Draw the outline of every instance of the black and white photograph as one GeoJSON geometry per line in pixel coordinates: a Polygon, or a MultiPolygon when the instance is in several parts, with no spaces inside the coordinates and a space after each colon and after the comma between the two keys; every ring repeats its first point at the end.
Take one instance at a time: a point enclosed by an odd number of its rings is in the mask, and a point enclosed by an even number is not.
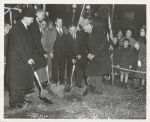
{"type": "Polygon", "coordinates": [[[140,120],[146,120],[148,116],[147,109],[147,96],[148,89],[147,74],[147,17],[147,3],[139,4],[136,3],[132,4],[119,4],[90,3],[83,2],[83,4],[75,3],[61,3],[54,4],[54,1],[47,3],[42,2],[39,4],[32,2],[24,4],[22,3],[4,3],[3,12],[4,10],[4,27],[4,37],[3,72],[3,96],[4,98],[2,102],[3,112],[3,119],[42,119],[46,120],[55,119],[81,119],[85,120],[90,119],[95,120],[127,120],[133,119],[140,120]]]}

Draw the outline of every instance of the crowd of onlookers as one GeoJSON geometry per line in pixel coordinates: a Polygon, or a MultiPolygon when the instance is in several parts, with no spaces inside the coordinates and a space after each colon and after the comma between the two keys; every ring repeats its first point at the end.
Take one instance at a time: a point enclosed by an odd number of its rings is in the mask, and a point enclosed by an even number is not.
{"type": "Polygon", "coordinates": [[[128,77],[129,78],[133,81],[132,87],[133,85],[133,88],[140,92],[141,90],[142,92],[146,85],[146,28],[147,27],[143,26],[140,31],[140,34],[138,40],[136,40],[133,38],[132,37],[132,31],[127,29],[125,37],[124,35],[123,37],[123,33],[120,29],[114,37],[112,44],[113,54],[113,65],[118,67],[115,67],[113,69],[114,75],[120,74],[120,79],[121,85],[127,88],[128,77]],[[119,67],[122,68],[127,69],[127,70],[119,69],[119,67]],[[132,71],[128,71],[128,68],[130,70],[134,70],[132,71]],[[123,82],[123,80],[125,77],[125,82],[123,82]]]}

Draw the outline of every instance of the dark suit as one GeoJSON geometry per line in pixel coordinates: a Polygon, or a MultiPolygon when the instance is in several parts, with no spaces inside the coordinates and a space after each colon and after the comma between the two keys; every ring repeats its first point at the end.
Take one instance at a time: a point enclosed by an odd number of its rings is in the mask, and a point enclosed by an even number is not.
{"type": "MultiPolygon", "coordinates": [[[[66,54],[67,52],[67,74],[69,79],[71,75],[72,65],[73,67],[72,59],[76,59],[77,57],[75,56],[80,55],[81,55],[81,59],[78,59],[76,63],[76,67],[75,80],[77,86],[81,86],[81,84],[83,76],[84,71],[87,63],[86,58],[86,34],[83,32],[78,31],[76,34],[76,39],[73,39],[73,37],[69,32],[66,36],[65,49],[66,54]]],[[[69,80],[68,80],[69,82],[71,81],[69,80]]]]}
{"type": "Polygon", "coordinates": [[[66,59],[64,47],[65,40],[64,36],[65,38],[65,34],[63,30],[63,34],[61,37],[58,31],[56,31],[57,35],[56,39],[54,43],[53,50],[54,58],[52,60],[52,78],[54,83],[57,83],[58,81],[58,70],[59,72],[59,76],[60,84],[64,84],[64,77],[65,71],[66,59]]]}
{"type": "Polygon", "coordinates": [[[32,38],[29,32],[25,27],[21,21],[18,21],[12,28],[10,31],[10,36],[8,50],[8,59],[7,63],[8,67],[7,66],[8,74],[8,80],[10,84],[10,102],[11,106],[13,103],[14,105],[18,103],[23,102],[23,94],[25,89],[29,89],[33,87],[33,83],[34,77],[33,72],[31,69],[30,65],[28,64],[28,60],[32,58],[32,47],[31,42],[32,38]]]}
{"type": "Polygon", "coordinates": [[[33,49],[42,57],[37,56],[35,52],[33,56],[32,54],[32,56],[36,64],[35,67],[34,65],[35,70],[39,69],[43,67],[45,67],[46,63],[46,59],[44,58],[44,54],[46,54],[46,52],[43,48],[41,41],[42,36],[40,31],[38,23],[36,19],[35,18],[33,22],[29,27],[29,29],[33,39],[32,43],[33,47],[33,49]]]}
{"type": "Polygon", "coordinates": [[[35,18],[33,22],[29,27],[29,28],[33,37],[34,42],[35,44],[35,48],[41,56],[45,56],[43,55],[46,54],[46,53],[43,48],[41,41],[41,36],[42,38],[41,34],[38,23],[36,19],[35,18]]]}

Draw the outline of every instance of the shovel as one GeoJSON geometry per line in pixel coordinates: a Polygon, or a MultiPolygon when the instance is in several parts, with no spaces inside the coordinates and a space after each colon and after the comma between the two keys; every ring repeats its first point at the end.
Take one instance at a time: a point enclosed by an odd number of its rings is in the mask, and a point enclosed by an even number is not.
{"type": "Polygon", "coordinates": [[[47,62],[46,69],[48,82],[47,81],[47,85],[50,85],[49,77],[49,73],[48,64],[48,57],[46,58],[47,62]]]}
{"type": "Polygon", "coordinates": [[[64,89],[65,92],[69,92],[71,89],[73,85],[73,76],[75,69],[75,64],[73,64],[72,73],[71,71],[71,76],[70,81],[71,79],[71,85],[69,84],[66,85],[64,89]]]}
{"type": "Polygon", "coordinates": [[[38,82],[38,84],[40,88],[39,94],[39,98],[43,101],[47,103],[52,104],[51,100],[47,99],[49,98],[44,97],[44,93],[48,92],[44,90],[42,86],[37,73],[34,69],[32,65],[30,65],[34,73],[34,75],[36,78],[38,82]]]}
{"type": "Polygon", "coordinates": [[[74,86],[73,85],[73,76],[75,69],[75,64],[74,64],[72,69],[71,80],[71,86],[70,87],[74,86]]]}
{"type": "Polygon", "coordinates": [[[50,85],[49,76],[48,65],[46,66],[47,78],[48,80],[47,85],[50,85]]]}

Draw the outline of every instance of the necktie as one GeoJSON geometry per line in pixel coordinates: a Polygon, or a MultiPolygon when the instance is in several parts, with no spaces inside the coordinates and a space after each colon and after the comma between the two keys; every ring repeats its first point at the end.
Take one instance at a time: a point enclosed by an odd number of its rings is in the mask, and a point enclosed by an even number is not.
{"type": "Polygon", "coordinates": [[[61,30],[61,27],[59,30],[60,35],[62,36],[63,34],[61,30]]]}
{"type": "Polygon", "coordinates": [[[41,31],[41,37],[43,37],[43,34],[44,36],[42,29],[41,31]]]}
{"type": "Polygon", "coordinates": [[[77,41],[75,36],[74,34],[73,38],[76,50],[77,52],[77,41]]]}

